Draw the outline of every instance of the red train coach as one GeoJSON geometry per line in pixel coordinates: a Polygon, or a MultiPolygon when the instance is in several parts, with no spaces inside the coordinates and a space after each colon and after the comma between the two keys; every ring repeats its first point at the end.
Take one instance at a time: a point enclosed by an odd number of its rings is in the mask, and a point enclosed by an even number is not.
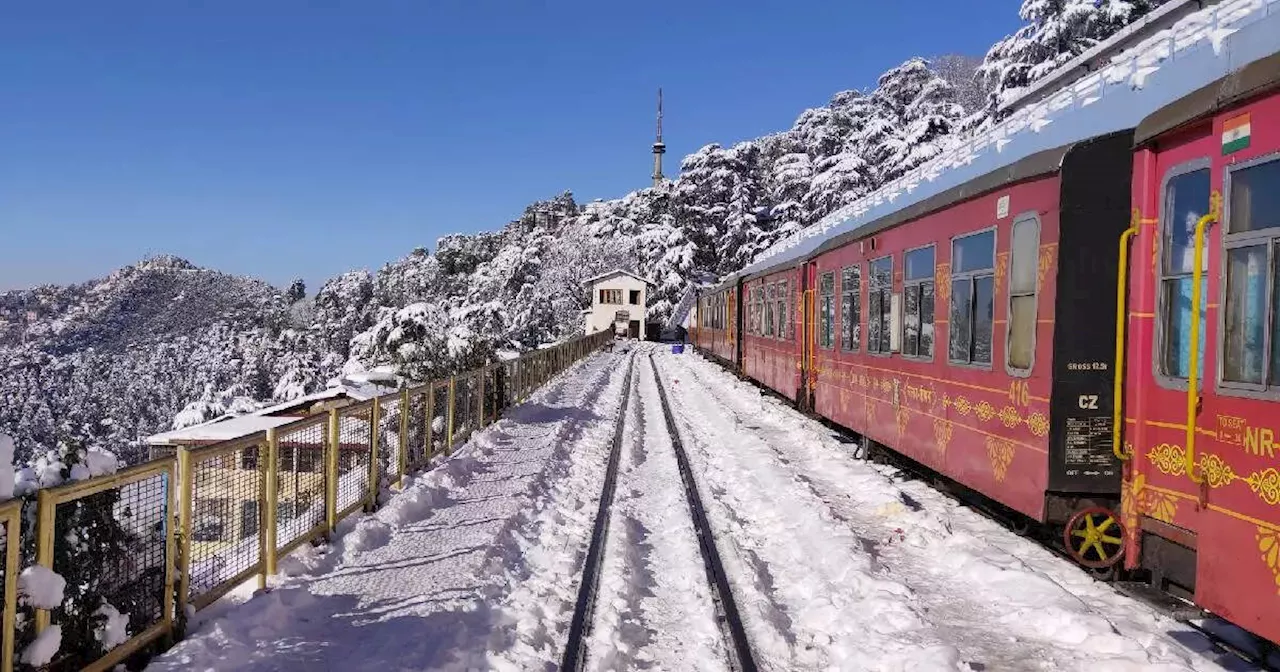
{"type": "MultiPolygon", "coordinates": [[[[1034,520],[1086,529],[1113,516],[1120,494],[1120,464],[1111,450],[1113,325],[1098,318],[1098,297],[1113,295],[1119,255],[1113,242],[1128,225],[1132,133],[1127,131],[1039,153],[825,242],[806,258],[739,278],[703,298],[713,312],[724,294],[742,296],[742,351],[736,358],[718,329],[704,330],[694,343],[803,407],[914,460],[1034,520]],[[1090,325],[1087,339],[1071,329],[1056,329],[1056,325],[1090,325]]],[[[1117,561],[1120,539],[1107,554],[1078,551],[1083,563],[1107,567],[1117,561]]]]}
{"type": "Polygon", "coordinates": [[[699,296],[696,308],[695,320],[692,338],[694,346],[726,364],[736,367],[739,346],[737,313],[736,309],[738,296],[736,285],[723,285],[699,296]]]}
{"type": "Polygon", "coordinates": [[[742,282],[743,308],[741,371],[744,375],[765,385],[790,399],[795,399],[801,384],[802,374],[800,367],[802,325],[797,321],[804,316],[797,304],[800,284],[800,272],[795,267],[772,273],[753,277],[742,282]]]}
{"type": "MultiPolygon", "coordinates": [[[[1098,242],[1115,239],[1127,227],[1131,133],[1119,133],[1037,154],[826,242],[804,264],[804,288],[815,297],[811,354],[804,366],[813,373],[807,403],[813,410],[1039,522],[1066,523],[1080,511],[1104,520],[1120,494],[1120,466],[1111,450],[1111,388],[1107,363],[1113,353],[1112,325],[1097,322],[1098,297],[1112,294],[1119,252],[1098,242]],[[1087,339],[1071,326],[1090,325],[1087,339]]],[[[1086,548],[1079,560],[1103,565],[1110,558],[1092,557],[1086,548]]]]}
{"type": "Polygon", "coordinates": [[[1149,570],[1155,587],[1190,597],[1199,605],[1273,641],[1280,642],[1280,430],[1280,276],[1280,54],[1255,63],[1180,100],[1144,120],[1137,129],[1132,188],[1134,223],[1129,258],[1128,311],[1121,301],[1117,323],[1128,328],[1126,391],[1123,409],[1124,433],[1115,440],[1128,459],[1123,508],[1129,541],[1126,566],[1149,570]]]}

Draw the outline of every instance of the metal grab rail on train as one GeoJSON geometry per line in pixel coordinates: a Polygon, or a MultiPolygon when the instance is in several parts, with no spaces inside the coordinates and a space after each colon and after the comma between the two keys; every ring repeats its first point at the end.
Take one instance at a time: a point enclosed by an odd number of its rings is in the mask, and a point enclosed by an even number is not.
{"type": "Polygon", "coordinates": [[[1123,379],[1126,362],[1125,346],[1127,319],[1126,301],[1128,290],[1128,270],[1129,248],[1131,240],[1139,231],[1139,215],[1135,209],[1133,224],[1120,235],[1117,280],[1115,355],[1115,365],[1113,375],[1113,409],[1112,446],[1114,455],[1121,461],[1128,461],[1131,457],[1122,447],[1123,418],[1123,379]]]}
{"type": "Polygon", "coordinates": [[[1211,199],[1210,213],[1203,216],[1196,222],[1194,243],[1192,302],[1190,332],[1190,357],[1191,361],[1186,398],[1186,429],[1184,465],[1187,476],[1193,483],[1200,484],[1204,481],[1203,476],[1195,475],[1195,446],[1196,418],[1200,400],[1199,389],[1199,370],[1202,362],[1199,354],[1202,291],[1205,232],[1208,225],[1217,220],[1221,195],[1215,192],[1211,199]]]}

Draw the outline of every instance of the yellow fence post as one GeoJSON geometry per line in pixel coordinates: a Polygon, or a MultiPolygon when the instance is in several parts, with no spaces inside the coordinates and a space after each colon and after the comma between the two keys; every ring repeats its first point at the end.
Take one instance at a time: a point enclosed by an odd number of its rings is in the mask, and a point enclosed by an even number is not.
{"type": "MultiPolygon", "coordinates": [[[[49,492],[41,489],[38,494],[37,546],[36,563],[52,570],[54,557],[54,540],[56,513],[56,504],[49,492]]],[[[35,609],[35,626],[37,635],[50,625],[50,611],[43,609],[35,609]]]]}
{"type": "Polygon", "coordinates": [[[370,411],[371,425],[369,479],[369,492],[367,496],[366,510],[371,511],[376,507],[379,484],[378,478],[379,474],[378,464],[380,451],[379,440],[379,427],[381,416],[381,398],[375,396],[370,411]]]}
{"type": "Polygon", "coordinates": [[[3,624],[3,647],[0,651],[0,668],[5,672],[12,672],[14,660],[14,642],[16,622],[17,594],[17,583],[19,567],[20,542],[22,523],[21,500],[12,500],[6,507],[6,511],[3,517],[6,533],[4,572],[5,570],[3,624]]]}
{"type": "Polygon", "coordinates": [[[451,455],[453,444],[453,439],[456,385],[456,377],[450,376],[449,383],[447,405],[447,436],[445,450],[445,455],[451,455]]]}
{"type": "Polygon", "coordinates": [[[179,558],[180,572],[178,594],[178,615],[180,619],[185,618],[185,610],[189,599],[190,583],[193,503],[194,487],[193,479],[194,469],[189,448],[181,447],[177,450],[179,482],[179,532],[181,536],[181,546],[179,558]]]}
{"type": "Polygon", "coordinates": [[[397,464],[399,482],[402,488],[407,469],[408,459],[408,451],[409,415],[411,408],[411,399],[409,388],[405,387],[401,392],[400,411],[399,444],[397,454],[397,464]]]}
{"type": "Polygon", "coordinates": [[[336,529],[338,510],[337,498],[338,488],[340,443],[341,439],[339,410],[335,408],[329,410],[329,415],[327,431],[329,436],[324,456],[325,480],[326,522],[328,531],[331,536],[336,529]]]}
{"type": "Polygon", "coordinates": [[[265,517],[261,538],[264,572],[259,584],[259,588],[265,588],[267,577],[277,572],[277,555],[276,551],[278,495],[278,438],[276,428],[267,429],[267,449],[265,482],[266,488],[264,507],[265,517]]]}

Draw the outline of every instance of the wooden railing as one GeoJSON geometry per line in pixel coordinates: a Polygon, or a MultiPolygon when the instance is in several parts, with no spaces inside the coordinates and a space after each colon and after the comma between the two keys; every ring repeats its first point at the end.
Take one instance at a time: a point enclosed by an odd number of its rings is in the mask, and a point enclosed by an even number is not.
{"type": "Polygon", "coordinates": [[[61,629],[59,652],[43,670],[106,670],[139,654],[161,650],[181,637],[188,617],[256,576],[260,588],[276,570],[277,560],[299,546],[332,535],[338,523],[355,512],[374,510],[381,485],[400,486],[404,475],[427,468],[569,366],[613,340],[612,332],[603,331],[474,370],[305,418],[255,434],[204,447],[182,449],[123,471],[39,491],[35,507],[34,553],[22,549],[22,499],[0,503],[0,526],[3,530],[3,619],[0,623],[0,672],[31,668],[20,661],[21,650],[54,625],[61,629]],[[46,610],[19,603],[18,570],[33,561],[69,578],[62,607],[46,610]],[[94,614],[104,603],[128,617],[128,639],[107,650],[102,643],[102,616],[94,614]],[[109,537],[111,548],[97,554],[82,547],[109,537]],[[93,535],[81,535],[86,526],[95,526],[93,535]]]}

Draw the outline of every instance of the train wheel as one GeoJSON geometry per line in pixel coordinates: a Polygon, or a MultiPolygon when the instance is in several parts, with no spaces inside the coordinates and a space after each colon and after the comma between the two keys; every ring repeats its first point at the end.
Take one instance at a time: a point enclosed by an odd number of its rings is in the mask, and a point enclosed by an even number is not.
{"type": "Polygon", "coordinates": [[[1100,569],[1112,567],[1123,557],[1125,532],[1123,524],[1115,513],[1105,507],[1090,507],[1077,512],[1067,521],[1064,532],[1064,543],[1068,552],[1079,564],[1092,569],[1100,569]]]}

